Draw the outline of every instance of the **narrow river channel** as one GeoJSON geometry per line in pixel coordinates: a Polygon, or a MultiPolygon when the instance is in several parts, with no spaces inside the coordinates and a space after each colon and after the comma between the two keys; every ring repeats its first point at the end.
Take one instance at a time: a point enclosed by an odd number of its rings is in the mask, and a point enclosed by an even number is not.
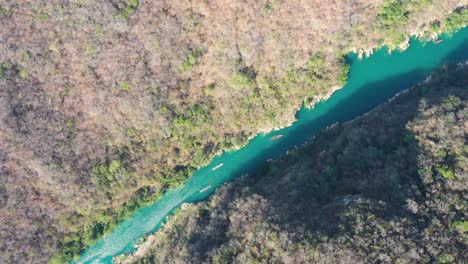
{"type": "Polygon", "coordinates": [[[468,60],[468,27],[450,36],[442,36],[443,42],[436,44],[432,42],[422,42],[415,39],[411,40],[409,48],[403,52],[393,52],[389,54],[386,48],[376,51],[371,57],[359,60],[356,54],[350,54],[351,71],[347,85],[333,94],[329,99],[316,105],[312,110],[302,109],[297,113],[298,120],[291,126],[284,129],[267,134],[261,134],[252,139],[246,146],[239,150],[225,153],[217,157],[207,166],[198,170],[182,187],[168,192],[161,199],[150,206],[141,209],[130,218],[121,223],[113,232],[93,245],[84,252],[76,263],[111,263],[113,257],[125,253],[130,253],[135,250],[135,243],[143,236],[156,231],[170,214],[184,202],[194,202],[206,199],[222,184],[243,174],[253,171],[260,164],[268,159],[281,157],[287,150],[300,145],[309,140],[321,130],[334,123],[348,121],[369,111],[404,90],[422,81],[436,68],[440,65],[447,62],[460,62],[468,60]]]}

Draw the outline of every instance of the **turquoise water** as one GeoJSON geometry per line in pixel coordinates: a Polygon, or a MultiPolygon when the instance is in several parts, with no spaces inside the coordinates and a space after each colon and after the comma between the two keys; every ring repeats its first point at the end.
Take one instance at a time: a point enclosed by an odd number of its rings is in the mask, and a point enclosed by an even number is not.
{"type": "Polygon", "coordinates": [[[130,253],[135,250],[134,244],[143,236],[157,230],[169,214],[185,202],[193,202],[205,199],[218,187],[227,181],[246,173],[251,172],[267,159],[280,157],[288,150],[309,140],[322,129],[334,123],[347,121],[365,113],[394,96],[398,93],[425,79],[432,71],[441,64],[449,61],[456,62],[468,60],[468,26],[451,37],[443,36],[444,41],[439,44],[421,42],[413,39],[406,51],[389,54],[386,48],[377,51],[371,57],[359,60],[355,54],[348,56],[351,67],[349,82],[344,88],[336,92],[327,100],[316,105],[314,109],[310,110],[302,108],[297,114],[298,121],[291,126],[284,129],[267,134],[261,134],[252,139],[245,147],[239,150],[225,153],[215,159],[207,166],[198,170],[187,182],[184,186],[168,192],[159,201],[148,207],[143,208],[118,226],[116,230],[93,245],[83,253],[77,263],[111,263],[112,257],[125,253],[130,253]],[[271,137],[282,134],[281,138],[272,141],[271,137]],[[214,167],[223,163],[219,169],[212,171],[214,167]],[[207,191],[199,192],[207,187],[211,186],[207,191]]]}

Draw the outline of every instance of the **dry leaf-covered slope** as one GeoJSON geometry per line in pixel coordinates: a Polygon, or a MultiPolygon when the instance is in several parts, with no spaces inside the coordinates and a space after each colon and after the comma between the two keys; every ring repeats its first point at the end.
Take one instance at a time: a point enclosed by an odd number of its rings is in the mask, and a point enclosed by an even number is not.
{"type": "Polygon", "coordinates": [[[260,131],[289,123],[298,105],[324,96],[343,83],[346,77],[338,78],[343,61],[342,56],[352,47],[369,48],[385,41],[395,43],[403,36],[429,28],[429,23],[437,19],[441,21],[458,6],[467,1],[404,1],[405,23],[386,25],[382,17],[382,1],[152,1],[124,0],[106,1],[75,0],[71,1],[0,1],[0,236],[1,262],[36,262],[49,258],[59,247],[66,248],[64,256],[71,257],[100,236],[136,208],[154,200],[165,190],[183,182],[192,171],[222,149],[241,145],[250,136],[260,131]]]}

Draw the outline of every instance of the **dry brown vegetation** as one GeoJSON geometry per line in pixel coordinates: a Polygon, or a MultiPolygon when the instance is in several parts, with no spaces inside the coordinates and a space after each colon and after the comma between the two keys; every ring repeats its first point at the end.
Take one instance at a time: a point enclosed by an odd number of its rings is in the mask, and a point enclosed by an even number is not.
{"type": "Polygon", "coordinates": [[[166,189],[180,184],[197,167],[221,150],[243,144],[248,137],[262,130],[290,123],[296,110],[306,98],[320,98],[342,83],[338,77],[345,53],[353,47],[368,49],[384,42],[395,43],[395,37],[429,29],[429,23],[437,19],[441,20],[458,6],[466,4],[466,0],[426,1],[405,1],[409,17],[402,23],[385,27],[380,15],[382,1],[361,0],[357,1],[153,1],[133,0],[3,1],[0,6],[0,262],[42,262],[61,248],[67,248],[61,256],[72,257],[135,209],[156,199],[166,189]]]}

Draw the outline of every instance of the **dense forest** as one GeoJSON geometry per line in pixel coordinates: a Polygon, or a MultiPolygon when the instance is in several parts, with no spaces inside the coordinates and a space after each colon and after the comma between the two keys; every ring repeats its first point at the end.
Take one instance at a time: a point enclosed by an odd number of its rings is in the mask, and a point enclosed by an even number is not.
{"type": "Polygon", "coordinates": [[[468,256],[467,240],[468,236],[468,152],[466,138],[468,131],[468,63],[446,66],[434,74],[430,82],[425,82],[365,115],[354,120],[322,131],[310,144],[289,154],[281,159],[263,164],[256,173],[224,185],[209,201],[182,207],[162,229],[150,237],[133,256],[120,256],[119,261],[128,263],[466,263],[468,256]]]}
{"type": "Polygon", "coordinates": [[[410,34],[433,40],[440,32],[456,30],[468,23],[467,0],[345,0],[289,1],[267,0],[226,1],[66,0],[10,1],[0,0],[0,263],[62,263],[72,259],[137,209],[156,200],[167,190],[183,183],[191,173],[221,151],[241,146],[252,136],[259,132],[290,124],[298,107],[302,105],[311,106],[318,100],[327,96],[346,82],[348,69],[344,56],[350,51],[362,53],[385,44],[393,48],[404,48],[410,34]]]}

